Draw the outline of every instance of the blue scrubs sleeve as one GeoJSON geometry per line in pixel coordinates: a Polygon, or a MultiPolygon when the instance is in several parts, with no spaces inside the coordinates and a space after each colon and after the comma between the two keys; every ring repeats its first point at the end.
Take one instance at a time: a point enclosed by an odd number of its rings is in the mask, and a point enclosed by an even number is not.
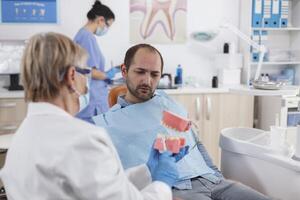
{"type": "Polygon", "coordinates": [[[89,37],[85,37],[80,45],[87,51],[88,55],[87,65],[92,68],[93,67],[99,68],[98,67],[99,63],[98,62],[97,56],[100,56],[96,54],[98,53],[97,49],[96,51],[94,47],[95,46],[95,42],[98,42],[93,38],[89,37]]]}

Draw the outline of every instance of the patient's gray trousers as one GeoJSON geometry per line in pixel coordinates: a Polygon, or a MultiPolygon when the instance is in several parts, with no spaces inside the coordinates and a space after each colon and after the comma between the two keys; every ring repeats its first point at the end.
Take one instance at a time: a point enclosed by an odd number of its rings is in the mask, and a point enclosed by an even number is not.
{"type": "Polygon", "coordinates": [[[269,200],[272,198],[267,197],[244,185],[239,183],[227,180],[222,180],[219,184],[215,184],[203,178],[192,179],[192,188],[194,189],[188,190],[183,190],[173,189],[173,196],[176,197],[181,198],[185,200],[269,200]]]}

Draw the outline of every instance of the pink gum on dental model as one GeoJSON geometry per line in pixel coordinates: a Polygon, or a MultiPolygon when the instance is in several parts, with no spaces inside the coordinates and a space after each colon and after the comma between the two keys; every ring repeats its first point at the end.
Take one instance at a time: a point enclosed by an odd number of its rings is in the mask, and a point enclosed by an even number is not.
{"type": "Polygon", "coordinates": [[[191,126],[191,121],[188,119],[182,117],[178,115],[168,111],[163,111],[163,115],[162,122],[166,127],[171,128],[177,131],[181,132],[185,132],[189,130],[191,126]]]}
{"type": "Polygon", "coordinates": [[[185,138],[181,137],[171,137],[167,138],[159,137],[155,139],[154,149],[160,150],[158,151],[163,152],[167,150],[173,153],[179,153],[180,149],[185,146],[185,138]]]}

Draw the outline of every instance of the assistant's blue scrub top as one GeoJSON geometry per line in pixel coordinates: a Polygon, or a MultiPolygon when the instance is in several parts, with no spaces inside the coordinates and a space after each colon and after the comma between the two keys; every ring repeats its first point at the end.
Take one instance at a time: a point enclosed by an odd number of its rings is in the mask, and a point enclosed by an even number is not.
{"type": "MultiPolygon", "coordinates": [[[[108,92],[107,85],[106,81],[93,79],[90,82],[90,101],[89,105],[76,116],[77,117],[89,122],[93,123],[91,117],[105,112],[109,110],[108,99],[108,92]]],[[[85,28],[81,28],[75,36],[74,41],[86,50],[89,56],[87,63],[88,67],[95,68],[100,71],[104,72],[105,59],[101,51],[94,34],[85,28]]]]}

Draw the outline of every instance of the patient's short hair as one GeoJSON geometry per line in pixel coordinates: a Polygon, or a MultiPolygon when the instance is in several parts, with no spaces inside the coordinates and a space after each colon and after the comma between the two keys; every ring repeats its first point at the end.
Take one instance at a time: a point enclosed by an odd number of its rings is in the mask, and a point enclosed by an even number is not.
{"type": "Polygon", "coordinates": [[[87,55],[84,49],[62,34],[49,32],[50,33],[43,33],[37,34],[31,37],[24,51],[21,66],[21,73],[22,81],[25,91],[25,96],[26,100],[36,102],[40,100],[50,100],[58,96],[60,92],[60,90],[64,83],[64,75],[70,66],[78,67],[82,67],[86,65],[86,61],[87,55]]]}
{"type": "Polygon", "coordinates": [[[150,51],[151,52],[155,53],[156,51],[159,55],[161,60],[161,71],[163,71],[163,67],[164,63],[161,53],[154,47],[148,44],[142,43],[143,44],[138,44],[133,46],[128,49],[125,55],[124,63],[126,67],[126,71],[128,71],[130,67],[130,66],[133,62],[134,61],[134,57],[137,51],[140,49],[144,48],[150,51]]]}

